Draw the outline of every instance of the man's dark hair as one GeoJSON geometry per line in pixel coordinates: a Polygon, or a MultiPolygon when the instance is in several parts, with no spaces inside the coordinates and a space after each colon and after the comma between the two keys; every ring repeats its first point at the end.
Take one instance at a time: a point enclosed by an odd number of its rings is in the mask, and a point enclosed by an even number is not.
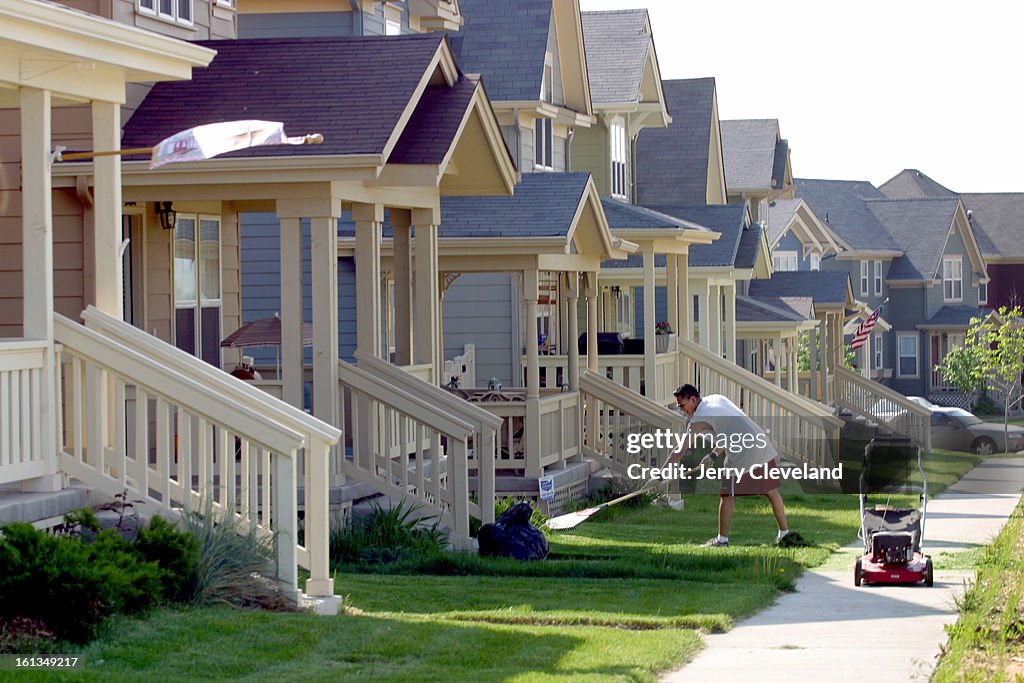
{"type": "Polygon", "coordinates": [[[674,396],[686,400],[692,397],[700,397],[700,392],[693,384],[682,384],[673,393],[674,396]]]}

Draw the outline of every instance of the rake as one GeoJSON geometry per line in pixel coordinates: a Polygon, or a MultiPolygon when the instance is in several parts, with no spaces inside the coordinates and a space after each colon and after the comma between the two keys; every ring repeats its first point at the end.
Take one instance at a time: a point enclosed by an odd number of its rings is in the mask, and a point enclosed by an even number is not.
{"type": "MultiPolygon", "coordinates": [[[[640,489],[587,509],[576,511],[551,518],[545,523],[548,528],[554,530],[564,530],[573,528],[581,524],[608,507],[618,504],[638,496],[649,491],[665,480],[656,480],[652,479],[640,489]]],[[[682,474],[687,475],[698,468],[685,468],[682,474]]]]}

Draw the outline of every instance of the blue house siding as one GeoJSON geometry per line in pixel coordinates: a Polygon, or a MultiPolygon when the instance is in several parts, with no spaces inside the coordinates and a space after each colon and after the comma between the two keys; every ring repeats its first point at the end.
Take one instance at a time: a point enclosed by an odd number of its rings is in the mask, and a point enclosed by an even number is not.
{"type": "MultiPolygon", "coordinates": [[[[271,213],[243,213],[239,215],[241,235],[241,276],[243,321],[249,322],[281,312],[280,287],[279,224],[276,215],[271,213]]],[[[339,259],[338,268],[339,296],[339,352],[342,359],[352,361],[355,347],[355,268],[352,258],[339,259]]],[[[308,220],[302,220],[302,265],[303,321],[312,321],[310,239],[310,228],[308,220]]],[[[276,357],[274,349],[252,349],[251,354],[259,365],[274,365],[276,357]]],[[[306,364],[312,363],[312,349],[306,349],[304,356],[306,364]]]]}
{"type": "Polygon", "coordinates": [[[518,291],[509,276],[502,273],[467,273],[460,276],[445,293],[442,306],[443,324],[444,358],[449,359],[462,353],[465,344],[475,344],[477,386],[486,386],[489,379],[494,376],[505,386],[523,386],[519,371],[521,344],[515,341],[520,338],[515,321],[519,320],[518,291]]]}
{"type": "Polygon", "coordinates": [[[297,13],[243,14],[237,15],[238,37],[243,39],[258,38],[344,37],[358,35],[353,25],[353,12],[301,12],[297,13]]]}
{"type": "MultiPolygon", "coordinates": [[[[634,313],[635,324],[633,338],[640,339],[644,338],[644,294],[645,292],[643,287],[635,287],[632,291],[635,304],[634,313]]],[[[667,288],[663,286],[656,287],[655,311],[655,321],[668,321],[667,302],[667,288]]]]}
{"type": "Polygon", "coordinates": [[[795,252],[797,257],[797,270],[802,271],[811,271],[809,255],[804,257],[804,248],[802,243],[796,235],[789,229],[783,236],[772,251],[773,255],[778,252],[783,251],[795,252]]]}
{"type": "Polygon", "coordinates": [[[944,287],[942,283],[943,270],[942,261],[939,262],[937,278],[937,285],[928,290],[926,315],[930,317],[941,308],[946,305],[978,306],[978,287],[972,286],[973,278],[973,266],[969,257],[966,246],[959,231],[954,231],[947,243],[943,258],[957,256],[961,257],[963,278],[962,285],[963,300],[959,302],[945,302],[944,297],[944,287]]]}

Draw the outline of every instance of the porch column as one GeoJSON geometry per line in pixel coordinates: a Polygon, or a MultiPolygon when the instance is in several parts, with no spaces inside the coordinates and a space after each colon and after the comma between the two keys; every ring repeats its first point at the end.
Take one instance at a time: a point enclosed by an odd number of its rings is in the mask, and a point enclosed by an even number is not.
{"type": "Polygon", "coordinates": [[[437,331],[441,324],[441,307],[439,289],[438,256],[438,235],[439,211],[430,209],[413,209],[411,215],[414,231],[415,269],[414,276],[415,298],[415,320],[414,361],[418,364],[431,364],[434,368],[434,381],[439,381],[442,375],[443,365],[437,367],[439,358],[442,353],[437,331]]]}
{"type": "Polygon", "coordinates": [[[587,370],[594,372],[598,372],[598,297],[597,272],[588,272],[584,274],[584,293],[586,298],[587,312],[587,370]]]}
{"type": "Polygon", "coordinates": [[[567,379],[570,390],[575,391],[579,389],[579,354],[578,343],[579,333],[578,316],[579,272],[571,272],[566,274],[566,298],[568,313],[566,322],[567,334],[567,360],[568,364],[567,373],[567,379]]]}
{"type": "MultiPolygon", "coordinates": [[[[94,251],[95,305],[102,311],[119,319],[123,319],[123,262],[121,257],[122,219],[121,163],[119,155],[94,157],[94,251]]],[[[98,151],[116,150],[120,148],[121,127],[120,122],[120,105],[116,103],[93,101],[92,109],[93,148],[98,151]]]]}
{"type": "Polygon", "coordinates": [[[671,253],[666,255],[666,288],[667,320],[673,331],[678,334],[681,334],[681,320],[679,314],[678,267],[677,255],[671,253]]]}
{"type": "Polygon", "coordinates": [[[644,249],[642,256],[643,260],[643,281],[644,295],[643,299],[644,311],[644,384],[645,394],[652,398],[657,395],[656,384],[656,305],[656,288],[653,246],[644,249]]]}
{"type": "Polygon", "coordinates": [[[407,210],[390,209],[390,217],[394,238],[393,265],[395,284],[395,361],[397,365],[404,366],[412,363],[413,335],[412,316],[412,266],[410,236],[411,228],[411,212],[407,210]]]}
{"type": "Polygon", "coordinates": [[[820,375],[818,367],[818,342],[817,327],[808,331],[809,373],[809,397],[815,400],[821,401],[821,395],[818,383],[820,375]]]}
{"type": "Polygon", "coordinates": [[[722,317],[721,288],[718,284],[709,286],[709,304],[708,308],[709,340],[709,344],[708,348],[718,357],[722,357],[722,341],[721,337],[722,327],[722,317]]]}
{"type": "Polygon", "coordinates": [[[822,375],[822,401],[831,405],[831,397],[828,382],[831,371],[831,357],[829,346],[833,343],[831,330],[829,328],[828,314],[824,313],[820,319],[821,335],[819,347],[820,347],[820,364],[822,375]]]}
{"type": "MultiPolygon", "coordinates": [[[[343,424],[339,415],[339,358],[338,319],[339,313],[337,272],[338,268],[338,216],[311,217],[312,313],[313,341],[313,414],[318,418],[332,425],[343,424]]],[[[361,329],[364,324],[363,311],[359,309],[357,323],[361,329]]],[[[360,230],[367,232],[367,226],[362,226],[356,217],[357,240],[360,230]]],[[[360,283],[357,287],[357,298],[364,287],[360,283]]],[[[357,267],[361,265],[357,257],[357,267]]]]}
{"type": "Polygon", "coordinates": [[[22,220],[22,274],[23,338],[45,341],[47,346],[38,401],[41,421],[41,452],[47,461],[45,477],[23,481],[20,488],[25,491],[46,492],[60,490],[60,476],[57,472],[56,411],[53,341],[53,231],[51,177],[49,163],[51,140],[51,94],[47,91],[22,86],[20,93],[22,220]]]}
{"type": "Polygon", "coordinates": [[[861,349],[862,354],[861,361],[861,375],[868,379],[871,379],[871,334],[868,334],[861,349]]]}
{"type": "Polygon", "coordinates": [[[725,302],[725,333],[726,351],[725,355],[728,360],[734,363],[736,362],[736,349],[737,345],[736,336],[736,287],[735,282],[733,284],[723,287],[725,302]]]}
{"type": "Polygon", "coordinates": [[[285,402],[300,409],[304,408],[304,356],[302,334],[303,312],[302,287],[302,268],[301,219],[296,217],[283,217],[279,215],[281,290],[280,312],[281,320],[281,363],[282,397],[285,402]]]}
{"type": "Polygon", "coordinates": [[[566,272],[564,273],[559,273],[557,277],[558,286],[557,297],[557,321],[558,339],[557,352],[562,355],[567,355],[569,342],[569,333],[568,322],[569,318],[568,295],[569,281],[571,273],[566,272]]]}
{"type": "Polygon", "coordinates": [[[773,344],[775,372],[774,377],[775,383],[780,389],[782,386],[782,363],[784,356],[782,338],[781,334],[775,337],[773,344]]]}
{"type": "Polygon", "coordinates": [[[799,394],[799,378],[797,365],[798,349],[798,336],[790,339],[789,342],[790,343],[788,364],[789,370],[789,389],[791,393],[799,394]]]}
{"type": "Polygon", "coordinates": [[[677,315],[679,322],[679,327],[675,329],[680,339],[693,339],[693,302],[689,292],[688,275],[688,254],[676,255],[678,294],[677,302],[678,310],[677,315]]]}
{"type": "Polygon", "coordinates": [[[541,449],[540,420],[540,383],[537,323],[539,288],[539,275],[537,269],[523,270],[523,298],[525,319],[524,334],[527,361],[526,384],[526,419],[524,439],[524,450],[526,461],[525,477],[540,477],[543,469],[540,465],[541,449]]]}
{"type": "Polygon", "coordinates": [[[713,350],[710,341],[711,327],[710,322],[711,316],[709,310],[711,298],[709,280],[704,280],[698,281],[697,294],[697,309],[696,313],[699,318],[697,327],[700,346],[710,351],[713,350]]]}
{"type": "MultiPolygon", "coordinates": [[[[355,225],[355,259],[357,274],[356,300],[357,316],[357,349],[375,357],[381,357],[381,328],[380,309],[381,305],[380,284],[381,271],[380,262],[381,236],[381,224],[383,220],[383,204],[373,204],[353,203],[352,214],[355,225]]],[[[314,282],[314,296],[317,288],[314,282]]]]}

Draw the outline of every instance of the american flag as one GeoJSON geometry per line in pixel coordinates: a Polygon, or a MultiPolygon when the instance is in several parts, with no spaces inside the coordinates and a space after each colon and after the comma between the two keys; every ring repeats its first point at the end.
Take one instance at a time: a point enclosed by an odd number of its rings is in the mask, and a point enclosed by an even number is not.
{"type": "Polygon", "coordinates": [[[152,148],[150,169],[155,169],[165,164],[174,162],[204,160],[228,152],[264,145],[297,145],[322,143],[323,139],[319,134],[292,137],[285,135],[282,122],[254,120],[240,120],[202,125],[178,133],[165,139],[152,148]]]}
{"type": "Polygon", "coordinates": [[[888,297],[870,314],[868,318],[861,323],[855,331],[851,345],[851,350],[856,350],[863,346],[870,335],[883,307],[888,300],[888,297]]]}

